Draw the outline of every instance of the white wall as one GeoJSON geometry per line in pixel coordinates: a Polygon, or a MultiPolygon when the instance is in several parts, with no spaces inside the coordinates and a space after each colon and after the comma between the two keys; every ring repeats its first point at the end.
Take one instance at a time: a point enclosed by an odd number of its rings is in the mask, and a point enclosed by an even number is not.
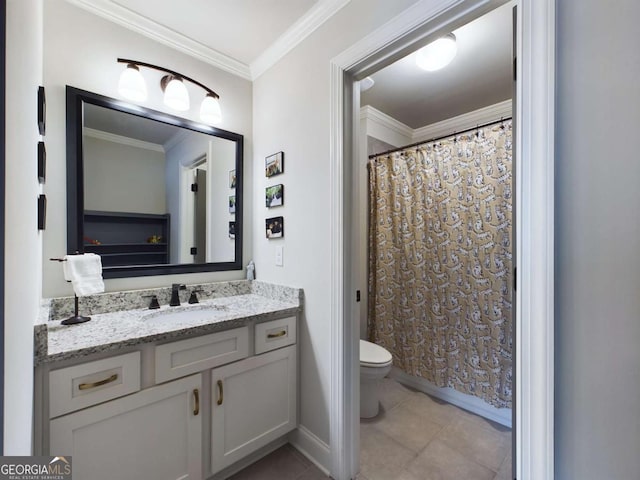
{"type": "MultiPolygon", "coordinates": [[[[47,117],[49,128],[47,135],[48,176],[45,188],[49,202],[49,224],[44,241],[44,258],[63,255],[66,251],[66,164],[65,141],[65,84],[119,99],[116,86],[123,66],[115,62],[118,57],[130,58],[170,68],[196,79],[215,90],[220,96],[223,120],[219,127],[245,135],[245,163],[250,166],[252,155],[252,90],[250,82],[225,72],[80,9],[63,0],[47,0],[44,5],[44,80],[47,91],[47,117]]],[[[106,280],[107,291],[163,286],[175,282],[189,283],[244,278],[243,271],[236,271],[106,280]]],[[[64,282],[59,264],[46,261],[42,264],[44,277],[43,288],[45,297],[73,294],[71,287],[64,282]]],[[[246,265],[252,253],[251,211],[252,203],[252,168],[245,168],[245,224],[244,259],[246,265]]],[[[148,76],[149,99],[143,106],[167,112],[161,100],[161,92],[151,71],[143,69],[143,75],[148,76]]],[[[187,116],[197,121],[201,91],[189,85],[192,107],[187,116]]]]}
{"type": "Polygon", "coordinates": [[[4,383],[4,455],[30,455],[32,450],[33,354],[33,326],[39,304],[42,254],[42,241],[37,229],[37,199],[40,189],[37,179],[37,143],[40,139],[37,128],[37,87],[42,84],[42,0],[7,0],[6,144],[5,308],[4,383]]]}
{"type": "Polygon", "coordinates": [[[412,4],[415,0],[396,0],[392,2],[353,0],[254,82],[254,175],[255,179],[254,216],[254,249],[257,279],[302,287],[305,295],[305,310],[300,327],[301,389],[301,424],[325,443],[329,444],[329,414],[331,350],[330,305],[330,279],[329,149],[329,68],[331,59],[412,4]],[[264,219],[275,215],[265,207],[263,188],[278,183],[285,184],[285,203],[276,214],[284,216],[284,239],[269,240],[265,238],[264,219]],[[276,177],[264,178],[265,157],[281,150],[285,152],[285,173],[276,177]],[[277,245],[284,245],[284,267],[275,267],[275,249],[277,245]]]}
{"type": "Polygon", "coordinates": [[[167,214],[165,186],[165,156],[163,152],[122,144],[85,135],[83,140],[84,156],[84,198],[86,210],[159,214],[167,214]]]}
{"type": "Polygon", "coordinates": [[[614,3],[595,0],[563,0],[557,2],[557,47],[555,231],[556,256],[555,291],[555,463],[557,480],[626,480],[639,477],[640,468],[640,274],[640,220],[638,216],[640,167],[637,144],[640,121],[638,31],[637,20],[640,16],[640,1],[622,0],[614,3]]]}

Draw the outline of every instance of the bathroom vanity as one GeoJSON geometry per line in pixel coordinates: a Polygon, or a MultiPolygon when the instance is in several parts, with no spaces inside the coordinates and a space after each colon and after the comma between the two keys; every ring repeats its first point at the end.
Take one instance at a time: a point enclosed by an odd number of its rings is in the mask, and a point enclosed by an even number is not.
{"type": "Polygon", "coordinates": [[[275,286],[253,280],[189,286],[200,291],[200,303],[191,305],[185,303],[190,291],[184,291],[180,307],[167,307],[168,289],[98,295],[85,300],[93,320],[81,325],[63,326],[59,322],[68,312],[70,299],[49,299],[43,306],[40,322],[36,326],[35,423],[36,455],[72,456],[74,479],[185,479],[222,478],[246,459],[282,438],[297,426],[297,319],[302,309],[302,292],[297,289],[275,286]],[[149,303],[142,295],[156,295],[162,306],[158,311],[128,306],[149,303]]]}

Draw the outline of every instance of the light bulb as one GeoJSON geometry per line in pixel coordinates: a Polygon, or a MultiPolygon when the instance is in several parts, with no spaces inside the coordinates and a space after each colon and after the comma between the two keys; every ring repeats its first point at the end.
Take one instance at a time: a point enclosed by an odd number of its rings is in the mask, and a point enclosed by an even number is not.
{"type": "Polygon", "coordinates": [[[133,101],[141,102],[147,100],[147,90],[145,81],[137,66],[133,64],[128,64],[126,69],[121,73],[118,86],[118,91],[123,97],[133,101]]]}
{"type": "Polygon", "coordinates": [[[166,86],[164,93],[164,104],[173,109],[180,111],[184,111],[189,110],[190,106],[188,91],[182,80],[175,77],[173,77],[166,86]]]}
{"type": "Polygon", "coordinates": [[[210,93],[207,93],[201,105],[200,116],[202,121],[211,124],[215,124],[219,123],[222,119],[221,110],[218,98],[213,97],[210,93]]]}
{"type": "Polygon", "coordinates": [[[452,33],[438,39],[422,48],[417,53],[416,58],[416,62],[419,67],[428,71],[435,71],[443,68],[451,62],[457,53],[456,38],[452,33]]]}

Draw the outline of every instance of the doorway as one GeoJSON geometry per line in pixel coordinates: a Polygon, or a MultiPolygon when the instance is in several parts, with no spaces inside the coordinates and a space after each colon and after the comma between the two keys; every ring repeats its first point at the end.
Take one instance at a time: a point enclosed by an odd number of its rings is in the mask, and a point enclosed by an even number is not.
{"type": "Polygon", "coordinates": [[[511,440],[513,387],[513,178],[512,174],[513,2],[509,2],[459,27],[438,41],[456,52],[447,65],[423,65],[433,47],[433,43],[373,73],[360,83],[359,159],[354,159],[353,186],[354,251],[359,257],[353,279],[359,291],[361,362],[375,361],[364,356],[376,343],[394,358],[391,370],[375,389],[360,393],[360,472],[367,478],[416,478],[437,471],[445,475],[465,468],[467,478],[509,478],[512,470],[511,440]]]}
{"type": "MultiPolygon", "coordinates": [[[[552,479],[553,473],[553,133],[554,1],[533,2],[520,0],[516,32],[518,47],[516,102],[518,106],[515,122],[519,125],[516,156],[521,166],[516,177],[517,193],[518,279],[517,306],[516,370],[519,380],[515,392],[517,409],[516,428],[515,476],[520,479],[552,479]]],[[[507,2],[450,1],[435,5],[431,2],[420,1],[393,20],[334,59],[331,66],[331,108],[332,214],[336,225],[332,234],[332,332],[333,342],[331,426],[332,476],[338,480],[354,478],[358,470],[359,376],[358,340],[360,327],[353,319],[357,313],[355,294],[354,267],[351,262],[355,246],[348,226],[353,223],[351,192],[352,176],[350,159],[358,155],[354,139],[358,126],[359,93],[354,86],[360,80],[434,39],[507,2]]]]}

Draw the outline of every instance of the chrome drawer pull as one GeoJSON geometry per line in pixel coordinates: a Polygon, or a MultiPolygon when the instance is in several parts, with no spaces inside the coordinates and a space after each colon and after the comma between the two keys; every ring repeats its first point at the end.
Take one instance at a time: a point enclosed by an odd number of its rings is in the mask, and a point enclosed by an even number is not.
{"type": "Polygon", "coordinates": [[[196,417],[199,413],[200,407],[199,396],[199,392],[198,388],[193,390],[194,400],[194,409],[193,413],[196,417]]]}
{"type": "Polygon", "coordinates": [[[282,337],[286,335],[287,334],[287,330],[283,330],[276,333],[269,333],[267,336],[269,339],[282,337]]]}
{"type": "Polygon", "coordinates": [[[118,379],[118,374],[116,373],[105,379],[96,382],[88,383],[82,383],[78,385],[79,390],[86,390],[98,387],[115,381],[118,379]]]}

